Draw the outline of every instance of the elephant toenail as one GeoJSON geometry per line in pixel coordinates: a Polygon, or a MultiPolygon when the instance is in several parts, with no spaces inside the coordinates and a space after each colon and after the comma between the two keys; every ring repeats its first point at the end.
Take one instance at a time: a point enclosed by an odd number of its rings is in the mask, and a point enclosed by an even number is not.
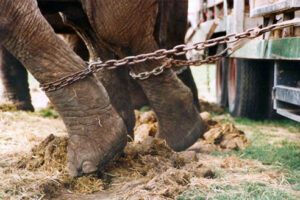
{"type": "Polygon", "coordinates": [[[83,173],[91,173],[97,171],[97,169],[96,165],[89,161],[85,161],[82,165],[82,169],[83,173]]]}

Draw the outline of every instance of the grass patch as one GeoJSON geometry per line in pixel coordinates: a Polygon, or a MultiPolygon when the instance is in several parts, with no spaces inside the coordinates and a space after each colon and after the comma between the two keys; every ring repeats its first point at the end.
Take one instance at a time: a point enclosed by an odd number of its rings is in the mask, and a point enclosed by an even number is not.
{"type": "Polygon", "coordinates": [[[47,108],[39,110],[39,115],[43,117],[56,118],[54,119],[59,118],[60,115],[54,110],[47,108]]]}
{"type": "Polygon", "coordinates": [[[235,118],[232,120],[228,119],[224,119],[220,121],[230,123],[236,124],[250,126],[254,126],[263,125],[277,127],[282,127],[288,129],[288,131],[293,133],[300,132],[300,123],[288,119],[276,120],[265,120],[259,121],[253,120],[246,118],[235,118]]]}
{"type": "Polygon", "coordinates": [[[211,186],[208,190],[203,191],[196,188],[188,190],[183,193],[177,197],[177,200],[252,200],[256,199],[263,200],[281,200],[283,199],[288,200],[292,200],[296,199],[279,189],[270,187],[263,183],[250,183],[246,182],[242,183],[240,187],[228,185],[215,185],[211,186]]]}
{"type": "Polygon", "coordinates": [[[284,170],[288,170],[287,181],[293,185],[293,189],[300,190],[300,145],[298,144],[284,141],[273,145],[269,144],[262,146],[255,146],[248,147],[244,150],[236,153],[239,157],[246,159],[255,159],[260,161],[266,165],[273,165],[279,167],[284,170]]]}
{"type": "Polygon", "coordinates": [[[243,150],[231,153],[219,153],[217,152],[213,155],[220,156],[226,156],[234,154],[238,156],[243,159],[252,159],[257,160],[261,162],[265,165],[270,165],[275,166],[277,170],[281,170],[286,173],[285,179],[291,185],[292,189],[296,191],[300,191],[300,144],[292,142],[285,140],[278,141],[273,143],[271,142],[273,137],[277,137],[278,136],[262,132],[260,125],[270,127],[270,128],[277,127],[282,127],[286,129],[291,132],[300,132],[300,124],[296,122],[289,120],[277,120],[271,121],[267,120],[263,121],[256,121],[244,118],[236,118],[234,119],[226,119],[222,121],[225,122],[232,123],[236,125],[244,125],[253,132],[253,133],[248,136],[252,144],[252,145],[243,150]]]}
{"type": "Polygon", "coordinates": [[[290,168],[292,170],[300,170],[300,145],[298,144],[297,144],[284,141],[276,144],[280,146],[279,147],[269,144],[262,146],[254,146],[248,147],[244,150],[240,151],[235,154],[239,155],[242,158],[255,159],[260,161],[264,164],[269,165],[279,165],[290,168]]]}
{"type": "MultiPolygon", "coordinates": [[[[225,156],[235,154],[243,159],[253,159],[258,160],[265,165],[272,165],[276,167],[280,170],[283,170],[287,172],[286,180],[291,185],[294,190],[300,191],[300,145],[296,143],[293,143],[285,141],[279,142],[272,145],[271,144],[259,145],[255,144],[255,139],[253,145],[246,148],[246,149],[232,153],[228,153],[226,154],[217,152],[213,154],[219,156],[225,156]]],[[[257,140],[260,140],[263,135],[261,137],[257,137],[257,140]]]]}
{"type": "Polygon", "coordinates": [[[146,105],[142,107],[141,107],[139,111],[142,113],[146,112],[151,110],[151,107],[147,105],[146,105]]]}

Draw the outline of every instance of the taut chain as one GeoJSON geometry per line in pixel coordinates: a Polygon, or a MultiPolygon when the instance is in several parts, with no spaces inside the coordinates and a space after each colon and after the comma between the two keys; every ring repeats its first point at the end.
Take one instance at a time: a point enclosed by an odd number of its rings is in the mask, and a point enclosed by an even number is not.
{"type": "Polygon", "coordinates": [[[192,65],[201,65],[201,64],[214,62],[224,56],[228,56],[234,52],[233,48],[228,47],[223,51],[218,54],[201,59],[191,60],[177,60],[169,57],[183,55],[192,50],[200,51],[220,44],[225,44],[234,43],[242,39],[246,38],[251,39],[256,38],[268,32],[289,27],[292,26],[299,25],[300,23],[299,19],[295,19],[290,21],[285,22],[271,25],[263,28],[259,27],[249,29],[244,32],[240,33],[231,34],[208,40],[188,45],[183,44],[175,46],[174,48],[168,50],[166,49],[160,49],[150,53],[141,54],[134,56],[128,56],[118,60],[114,59],[108,60],[104,62],[101,61],[97,62],[90,62],[87,68],[67,76],[61,78],[55,81],[39,85],[42,90],[48,92],[55,91],[71,84],[79,80],[86,78],[89,74],[95,73],[104,69],[108,70],[115,69],[122,66],[129,65],[133,65],[144,62],[148,60],[160,60],[165,58],[169,58],[167,62],[161,66],[157,67],[150,71],[137,74],[130,72],[130,75],[135,79],[144,80],[148,78],[152,75],[156,76],[162,74],[166,68],[176,67],[180,67],[192,65]]]}

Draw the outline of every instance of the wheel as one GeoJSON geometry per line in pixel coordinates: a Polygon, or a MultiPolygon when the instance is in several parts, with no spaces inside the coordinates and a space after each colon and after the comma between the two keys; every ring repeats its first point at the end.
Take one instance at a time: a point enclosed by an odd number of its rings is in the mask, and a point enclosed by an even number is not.
{"type": "MultiPolygon", "coordinates": [[[[222,107],[227,107],[228,105],[228,100],[227,83],[228,63],[229,59],[225,57],[220,59],[216,62],[216,98],[217,104],[221,106],[222,107]]],[[[217,49],[217,53],[219,53],[225,49],[225,45],[219,45],[217,49]]]]}
{"type": "Polygon", "coordinates": [[[274,79],[270,72],[273,66],[271,61],[261,60],[240,59],[232,58],[230,61],[230,67],[229,67],[227,84],[228,90],[228,100],[229,110],[232,116],[237,117],[245,117],[253,119],[262,119],[267,118],[269,113],[272,102],[270,98],[272,87],[270,87],[270,79],[274,79]]]}

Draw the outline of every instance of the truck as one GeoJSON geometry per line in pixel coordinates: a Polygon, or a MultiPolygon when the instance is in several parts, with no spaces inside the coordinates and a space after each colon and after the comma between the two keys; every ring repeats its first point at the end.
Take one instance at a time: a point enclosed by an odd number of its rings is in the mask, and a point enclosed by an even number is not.
{"type": "MultiPolygon", "coordinates": [[[[216,62],[216,95],[217,103],[224,107],[228,107],[230,114],[235,117],[245,117],[255,119],[268,119],[281,115],[296,121],[300,122],[300,26],[293,26],[276,30],[264,34],[257,38],[241,42],[233,53],[229,56],[223,57],[216,62]]],[[[257,26],[266,27],[274,24],[300,20],[300,0],[189,0],[195,12],[190,23],[191,27],[187,32],[186,39],[186,43],[193,43],[223,36],[233,33],[238,33],[257,26]]],[[[234,44],[220,44],[204,51],[192,52],[188,57],[190,59],[214,55],[221,51],[234,44]]]]}

